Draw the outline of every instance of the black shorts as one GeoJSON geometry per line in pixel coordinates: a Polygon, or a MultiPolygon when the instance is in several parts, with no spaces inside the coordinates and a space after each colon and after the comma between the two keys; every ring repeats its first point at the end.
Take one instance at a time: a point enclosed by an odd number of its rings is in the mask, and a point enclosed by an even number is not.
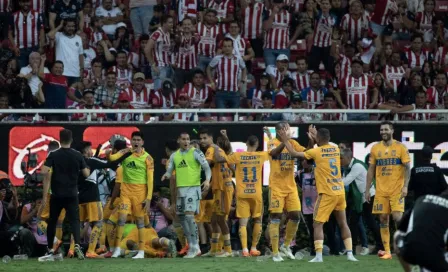
{"type": "Polygon", "coordinates": [[[399,250],[399,254],[402,259],[406,262],[413,265],[417,265],[428,270],[432,272],[448,272],[448,263],[445,257],[445,251],[433,246],[435,245],[427,241],[423,241],[424,237],[422,235],[422,241],[411,241],[407,239],[406,234],[401,234],[396,237],[396,243],[399,250]]]}

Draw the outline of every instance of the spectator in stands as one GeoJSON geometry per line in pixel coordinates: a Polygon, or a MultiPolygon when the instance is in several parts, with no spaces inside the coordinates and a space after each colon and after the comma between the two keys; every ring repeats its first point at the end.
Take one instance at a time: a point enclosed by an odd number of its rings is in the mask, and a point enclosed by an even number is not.
{"type": "Polygon", "coordinates": [[[239,108],[240,104],[240,89],[242,84],[246,84],[245,77],[246,79],[246,67],[242,58],[234,54],[234,47],[233,40],[229,38],[224,38],[222,49],[223,54],[217,56],[212,60],[207,68],[207,75],[212,89],[216,90],[215,103],[217,108],[222,109],[227,107],[232,108],[239,108]],[[213,70],[216,70],[217,86],[215,86],[213,74],[213,70]]]}
{"type": "Polygon", "coordinates": [[[168,79],[171,79],[172,75],[171,59],[172,49],[173,49],[170,34],[173,29],[174,22],[174,18],[168,15],[163,17],[161,22],[161,26],[156,32],[152,33],[149,41],[145,49],[145,54],[151,66],[151,74],[154,82],[154,86],[155,90],[159,90],[161,87],[163,82],[168,79]]]}
{"type": "Polygon", "coordinates": [[[150,23],[150,21],[153,17],[154,9],[158,2],[159,1],[153,0],[129,0],[130,15],[130,19],[134,30],[135,37],[135,41],[139,39],[141,35],[145,34],[148,35],[149,31],[148,27],[150,23]]]}
{"type": "Polygon", "coordinates": [[[113,46],[116,50],[122,50],[128,52],[130,52],[133,45],[132,43],[131,36],[128,29],[126,24],[122,22],[121,22],[117,24],[117,27],[115,31],[113,43],[112,42],[113,46]]]}
{"type": "Polygon", "coordinates": [[[378,88],[378,103],[382,103],[385,99],[385,98],[388,94],[390,92],[394,93],[394,91],[391,87],[391,84],[385,81],[385,80],[382,74],[380,73],[375,73],[373,76],[373,80],[374,86],[377,90],[378,88]]]}
{"type": "Polygon", "coordinates": [[[426,89],[434,85],[435,83],[436,71],[434,70],[433,63],[429,61],[425,61],[421,70],[420,73],[422,77],[422,84],[424,87],[426,89]]]}
{"type": "Polygon", "coordinates": [[[154,14],[151,18],[151,20],[149,24],[149,33],[151,34],[158,29],[161,25],[161,19],[164,13],[165,8],[164,5],[160,4],[154,6],[154,14]]]}
{"type": "Polygon", "coordinates": [[[284,79],[288,78],[292,78],[292,73],[288,70],[289,66],[289,60],[288,56],[284,54],[281,54],[277,56],[275,67],[274,65],[267,66],[266,71],[266,72],[270,77],[270,81],[271,85],[274,90],[278,90],[282,87],[282,83],[284,79]]]}
{"type": "Polygon", "coordinates": [[[319,73],[315,72],[313,72],[310,76],[310,87],[301,90],[300,93],[302,97],[303,105],[304,108],[313,109],[317,108],[323,104],[325,95],[328,93],[328,89],[324,87],[323,86],[322,88],[320,83],[321,79],[319,73]]]}
{"type": "Polygon", "coordinates": [[[10,22],[11,11],[13,10],[12,1],[13,0],[5,0],[1,6],[0,4],[0,28],[1,26],[0,35],[0,40],[3,40],[8,39],[8,33],[10,22]]]}
{"type": "MultiPolygon", "coordinates": [[[[415,109],[424,109],[428,110],[430,109],[434,109],[436,108],[432,105],[427,103],[427,94],[425,91],[421,90],[416,92],[415,97],[415,104],[412,105],[414,110],[415,109]]],[[[436,120],[436,114],[432,113],[414,113],[410,114],[407,114],[406,119],[408,120],[423,121],[436,120]]],[[[406,108],[405,106],[401,109],[406,108]]]]}
{"type": "MultiPolygon", "coordinates": [[[[119,109],[134,109],[132,105],[130,103],[130,98],[127,92],[121,92],[118,98],[118,102],[114,108],[119,109]]],[[[118,112],[115,116],[115,120],[121,122],[134,121],[138,121],[140,116],[139,114],[125,113],[127,114],[118,112]]]]}
{"type": "Polygon", "coordinates": [[[390,60],[385,66],[383,73],[389,87],[393,87],[394,92],[398,92],[398,87],[403,78],[403,77],[405,73],[405,68],[402,66],[400,56],[400,52],[396,51],[393,51],[391,57],[390,55],[390,60]]]}
{"type": "MultiPolygon", "coordinates": [[[[336,99],[333,93],[329,92],[324,95],[324,104],[320,106],[316,108],[318,109],[337,109],[337,104],[336,99]]],[[[314,114],[314,118],[313,119],[317,121],[321,120],[326,121],[338,121],[342,120],[342,115],[339,113],[324,113],[322,114],[314,114]]]]}
{"type": "Polygon", "coordinates": [[[180,122],[184,122],[193,121],[194,119],[194,114],[192,113],[187,113],[182,111],[181,109],[184,109],[191,108],[191,106],[188,94],[184,92],[181,92],[177,98],[177,101],[174,107],[175,109],[179,109],[179,112],[172,114],[172,121],[180,122]]]}
{"type": "MultiPolygon", "coordinates": [[[[435,24],[434,19],[436,16],[434,9],[435,9],[435,1],[433,0],[424,0],[424,10],[420,12],[412,12],[416,14],[416,21],[418,24],[417,28],[419,31],[424,33],[432,29],[434,25],[435,24]]],[[[408,4],[408,8],[409,10],[409,6],[408,4]]]]}
{"type": "MultiPolygon", "coordinates": [[[[41,58],[40,54],[36,52],[32,52],[29,56],[29,65],[25,66],[23,66],[20,70],[20,75],[27,79],[29,85],[31,89],[32,94],[35,95],[39,92],[39,87],[42,83],[43,82],[39,79],[38,74],[40,66],[41,58]]],[[[46,74],[50,73],[48,69],[44,66],[44,73],[46,74]]]]}
{"type": "Polygon", "coordinates": [[[149,35],[145,34],[139,37],[139,45],[136,51],[137,52],[130,52],[128,58],[128,63],[132,65],[133,67],[133,71],[136,72],[143,72],[146,78],[150,77],[151,70],[148,61],[145,56],[144,51],[145,47],[146,47],[149,40],[149,35]]]}
{"type": "Polygon", "coordinates": [[[138,109],[146,109],[151,108],[150,101],[150,90],[146,88],[145,84],[145,80],[146,80],[145,76],[143,73],[139,72],[134,75],[132,84],[123,91],[128,94],[129,98],[129,101],[133,108],[138,109]]]}
{"type": "Polygon", "coordinates": [[[205,12],[203,22],[199,22],[197,26],[197,32],[200,38],[198,45],[198,62],[199,68],[205,71],[211,61],[213,57],[215,57],[217,41],[220,36],[220,29],[217,23],[217,10],[207,9],[205,12]]]}
{"type": "Polygon", "coordinates": [[[106,69],[115,65],[115,58],[114,51],[116,55],[116,50],[112,48],[109,49],[108,42],[109,41],[103,40],[102,40],[98,42],[98,45],[96,49],[97,57],[102,63],[104,68],[106,69]]]}
{"type": "Polygon", "coordinates": [[[343,15],[341,22],[341,28],[343,32],[342,35],[342,40],[345,44],[346,41],[352,41],[350,42],[355,43],[360,39],[364,38],[366,32],[369,28],[369,20],[364,13],[361,1],[355,0],[350,2],[350,6],[348,14],[343,15]]]}
{"type": "Polygon", "coordinates": [[[173,66],[175,69],[175,78],[176,88],[179,89],[183,88],[185,83],[190,81],[191,75],[192,70],[197,67],[197,56],[195,48],[197,43],[199,40],[194,34],[194,28],[193,23],[191,18],[187,17],[183,19],[181,27],[182,31],[181,35],[176,35],[176,44],[179,50],[175,59],[173,66]]]}
{"type": "Polygon", "coordinates": [[[173,108],[176,100],[175,101],[174,85],[168,80],[167,80],[163,82],[162,89],[157,90],[153,92],[151,92],[151,103],[153,108],[169,109],[173,108]]]}
{"type": "Polygon", "coordinates": [[[275,94],[275,108],[278,109],[285,109],[289,106],[293,95],[294,95],[293,90],[294,81],[290,78],[285,78],[282,83],[282,89],[275,94]]]}
{"type": "Polygon", "coordinates": [[[105,79],[105,71],[104,73],[102,61],[98,58],[94,58],[91,62],[90,66],[91,68],[87,74],[83,79],[83,85],[84,83],[86,89],[94,90],[103,84],[105,79]]]}
{"type": "MultiPolygon", "coordinates": [[[[424,32],[424,41],[427,48],[434,49],[438,48],[438,44],[443,45],[448,38],[448,30],[444,26],[444,22],[443,18],[437,17],[433,17],[432,22],[432,28],[424,32]]],[[[429,2],[433,2],[433,0],[428,0],[429,2]]]]}
{"type": "MultiPolygon", "coordinates": [[[[270,83],[270,77],[267,73],[263,73],[260,77],[258,86],[253,88],[249,91],[247,96],[249,109],[250,108],[255,108],[253,109],[263,108],[263,101],[262,97],[265,92],[272,92],[272,89],[270,83]]],[[[272,98],[272,93],[271,96],[272,98]]]]}
{"type": "Polygon", "coordinates": [[[118,51],[116,55],[116,65],[110,68],[109,71],[116,73],[117,77],[117,87],[123,90],[127,88],[132,82],[132,65],[128,64],[128,60],[127,62],[128,57],[127,53],[124,51],[118,51]]]}
{"type": "MultiPolygon", "coordinates": [[[[0,109],[10,109],[9,102],[9,98],[8,93],[4,92],[0,92],[0,109]]],[[[3,113],[1,114],[0,115],[0,121],[3,122],[15,121],[14,115],[10,114],[3,113]]],[[[1,190],[0,192],[0,199],[1,197],[1,190]]],[[[0,242],[1,240],[1,233],[0,235],[0,242]]],[[[0,219],[1,221],[1,217],[0,219]]]]}
{"type": "Polygon", "coordinates": [[[295,85],[298,91],[300,91],[306,88],[310,87],[310,74],[308,71],[308,64],[305,57],[298,57],[296,60],[297,70],[292,76],[292,77],[295,81],[295,85]]]}
{"type": "Polygon", "coordinates": [[[370,27],[373,33],[373,34],[377,36],[375,43],[377,50],[381,50],[382,44],[383,33],[390,21],[392,21],[394,15],[398,12],[398,8],[397,3],[393,0],[377,0],[372,2],[374,3],[375,7],[373,14],[370,20],[370,27]]]}
{"type": "Polygon", "coordinates": [[[87,75],[91,74],[92,62],[96,57],[96,52],[94,48],[89,45],[88,36],[84,32],[80,34],[80,35],[82,42],[83,49],[84,61],[83,65],[84,69],[83,73],[83,77],[87,75]]]}
{"type": "MultiPolygon", "coordinates": [[[[448,121],[448,114],[444,113],[446,114],[441,113],[443,114],[438,114],[437,117],[439,121],[448,121]]],[[[448,109],[448,95],[446,95],[443,97],[444,109],[448,109]]]]}
{"type": "Polygon", "coordinates": [[[73,0],[55,0],[51,6],[49,12],[49,26],[52,31],[60,25],[62,21],[70,20],[74,22],[78,22],[77,28],[80,33],[83,29],[84,25],[84,16],[81,4],[81,1],[73,0]]]}
{"type": "Polygon", "coordinates": [[[29,56],[32,52],[40,49],[44,46],[45,38],[43,20],[38,11],[30,9],[30,0],[19,0],[20,10],[12,14],[12,21],[9,31],[9,40],[11,48],[17,57],[18,57],[19,67],[24,67],[28,65],[29,56]]]}
{"type": "Polygon", "coordinates": [[[423,46],[423,39],[422,35],[418,34],[414,34],[411,38],[411,46],[409,50],[403,54],[404,68],[410,67],[414,71],[418,71],[422,68],[425,61],[431,62],[433,58],[431,52],[421,46],[423,46]]]}
{"type": "Polygon", "coordinates": [[[121,9],[117,7],[113,7],[112,0],[103,0],[102,5],[95,10],[95,16],[101,19],[103,24],[102,28],[108,36],[110,40],[112,40],[116,30],[119,26],[118,24],[123,22],[124,18],[121,9]]]}
{"type": "Polygon", "coordinates": [[[43,87],[42,82],[39,83],[38,90],[34,95],[31,90],[28,84],[26,78],[22,77],[17,77],[13,82],[13,83],[8,86],[10,92],[9,105],[13,108],[25,108],[23,109],[37,108],[45,102],[45,97],[42,88],[43,87]]]}
{"type": "Polygon", "coordinates": [[[391,23],[383,34],[385,40],[389,40],[389,36],[391,36],[392,40],[409,40],[410,36],[415,29],[417,25],[416,21],[415,14],[408,11],[407,9],[407,5],[406,1],[397,1],[398,12],[393,16],[392,15],[391,23]]]}
{"type": "Polygon", "coordinates": [[[241,7],[241,11],[243,26],[243,31],[242,38],[249,40],[250,43],[256,57],[259,58],[263,56],[263,39],[262,35],[263,31],[263,25],[262,23],[263,13],[265,6],[263,2],[253,0],[247,1],[240,1],[241,7]]]}
{"type": "Polygon", "coordinates": [[[39,210],[42,203],[42,197],[30,203],[26,204],[23,206],[20,218],[20,223],[26,227],[19,233],[20,240],[24,242],[24,248],[22,248],[22,253],[26,254],[30,257],[40,256],[45,253],[47,244],[47,238],[45,233],[38,229],[37,219],[37,215],[39,210]]]}
{"type": "Polygon", "coordinates": [[[119,95],[121,91],[121,89],[116,85],[117,79],[116,73],[111,71],[109,71],[106,75],[106,79],[104,84],[96,89],[95,92],[94,99],[95,97],[95,104],[98,105],[102,106],[104,108],[111,108],[117,103],[119,95]]]}
{"type": "MultiPolygon", "coordinates": [[[[312,120],[311,115],[307,114],[301,113],[284,112],[283,114],[282,112],[282,120],[284,121],[298,123],[302,123],[312,120]]],[[[293,94],[291,99],[290,104],[288,109],[299,109],[303,108],[302,99],[302,98],[301,94],[293,94]]]]}
{"type": "Polygon", "coordinates": [[[94,10],[92,4],[93,3],[88,0],[83,2],[83,27],[82,29],[85,33],[89,29],[91,25],[92,19],[94,16],[94,10]]]}
{"type": "Polygon", "coordinates": [[[198,69],[193,72],[193,76],[191,82],[184,85],[182,92],[187,94],[189,98],[189,103],[192,108],[209,108],[212,98],[212,90],[209,86],[205,84],[205,76],[203,70],[198,69]]]}
{"type": "Polygon", "coordinates": [[[312,0],[305,0],[305,3],[304,3],[302,12],[298,14],[298,24],[297,28],[299,28],[298,33],[298,37],[303,38],[307,41],[307,47],[310,48],[312,44],[313,39],[313,35],[315,23],[315,19],[317,15],[318,14],[316,5],[316,1],[312,0]]]}
{"type": "Polygon", "coordinates": [[[64,63],[64,67],[63,74],[66,78],[69,86],[76,82],[80,81],[80,79],[83,75],[84,71],[84,54],[81,37],[75,33],[75,27],[76,27],[74,19],[68,19],[61,22],[59,26],[48,33],[48,37],[53,40],[55,40],[56,48],[55,50],[56,54],[56,60],[60,60],[64,63]],[[59,32],[62,28],[64,32],[59,32]]]}
{"type": "Polygon", "coordinates": [[[415,103],[415,96],[417,92],[421,90],[425,92],[425,90],[422,84],[422,78],[420,74],[413,72],[410,77],[409,84],[405,85],[406,79],[402,80],[402,82],[399,87],[398,92],[400,96],[400,104],[403,105],[411,105],[415,103]]]}
{"type": "Polygon", "coordinates": [[[220,27],[220,32],[224,35],[229,32],[230,22],[234,21],[234,17],[235,7],[234,1],[228,0],[209,0],[205,5],[206,8],[216,10],[217,14],[218,24],[220,27]]]}
{"type": "Polygon", "coordinates": [[[14,233],[10,230],[13,226],[18,217],[18,213],[19,203],[16,189],[13,187],[11,187],[12,196],[8,194],[6,188],[10,182],[6,174],[6,178],[0,179],[0,242],[2,246],[0,248],[0,256],[8,255],[12,255],[15,248],[15,244],[10,240],[14,233]]]}
{"type": "Polygon", "coordinates": [[[180,0],[178,4],[177,13],[178,21],[181,22],[187,17],[191,18],[193,22],[193,25],[196,25],[198,21],[198,17],[200,9],[202,9],[201,4],[203,2],[196,0],[192,0],[194,1],[188,0],[180,0]]]}
{"type": "Polygon", "coordinates": [[[433,105],[437,108],[439,108],[443,109],[444,107],[444,98],[448,93],[448,81],[447,74],[443,71],[439,71],[436,76],[435,85],[427,89],[426,91],[428,98],[428,103],[432,104],[433,105]]]}
{"type": "Polygon", "coordinates": [[[104,31],[102,27],[103,25],[103,21],[102,19],[97,17],[93,17],[91,21],[90,26],[88,29],[84,30],[89,36],[90,47],[91,46],[95,48],[99,47],[99,42],[102,40],[106,41],[110,43],[109,39],[107,35],[104,31]]]}
{"type": "MultiPolygon", "coordinates": [[[[94,109],[98,110],[102,109],[99,105],[95,105],[94,91],[89,91],[84,91],[83,95],[83,99],[85,102],[85,104],[77,106],[76,109],[82,110],[83,109],[94,109]]],[[[89,118],[88,114],[80,113],[76,113],[72,116],[72,120],[79,121],[95,121],[104,120],[105,116],[105,114],[99,113],[91,113],[89,118]]]]}

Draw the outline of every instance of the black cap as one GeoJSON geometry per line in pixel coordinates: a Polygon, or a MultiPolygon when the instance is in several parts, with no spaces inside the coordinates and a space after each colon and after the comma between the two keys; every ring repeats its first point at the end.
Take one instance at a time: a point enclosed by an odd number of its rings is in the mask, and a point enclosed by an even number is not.
{"type": "Polygon", "coordinates": [[[171,81],[167,80],[163,82],[162,89],[167,90],[173,90],[174,88],[174,86],[171,81]]]}
{"type": "Polygon", "coordinates": [[[262,100],[267,99],[268,99],[272,100],[273,98],[273,96],[271,92],[270,91],[266,91],[262,93],[262,100]]]}
{"type": "Polygon", "coordinates": [[[269,74],[268,74],[265,72],[261,74],[260,78],[269,78],[269,74]]]}
{"type": "Polygon", "coordinates": [[[422,150],[422,154],[423,158],[428,159],[432,159],[432,154],[434,153],[434,149],[430,146],[424,146],[422,150]]]}
{"type": "Polygon", "coordinates": [[[295,102],[302,102],[302,97],[300,93],[294,93],[294,95],[292,97],[292,101],[295,102]]]}
{"type": "Polygon", "coordinates": [[[92,89],[88,89],[83,92],[83,96],[90,93],[90,94],[94,95],[95,94],[94,91],[90,90],[92,89]]]}

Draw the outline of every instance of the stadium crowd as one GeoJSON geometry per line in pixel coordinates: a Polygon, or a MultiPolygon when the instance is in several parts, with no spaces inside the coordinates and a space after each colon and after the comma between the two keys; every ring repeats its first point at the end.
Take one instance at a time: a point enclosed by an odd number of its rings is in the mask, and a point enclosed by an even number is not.
{"type": "MultiPolygon", "coordinates": [[[[178,0],[2,0],[0,6],[1,21],[0,78],[1,83],[0,108],[91,109],[135,109],[136,114],[63,114],[42,116],[46,121],[69,120],[107,120],[111,121],[148,120],[150,115],[141,116],[137,109],[179,109],[179,113],[151,116],[157,120],[192,121],[194,116],[181,110],[190,108],[318,109],[391,109],[391,115],[350,114],[347,120],[388,120],[398,113],[398,118],[406,120],[446,120],[446,115],[402,113],[414,109],[444,109],[448,107],[446,64],[448,52],[446,42],[448,35],[446,15],[436,0],[417,1],[413,0],[244,0],[178,0]]],[[[323,120],[341,120],[342,114],[294,114],[284,113],[242,115],[241,120],[262,120],[300,122],[323,120]]],[[[13,115],[1,114],[2,121],[31,120],[35,115],[13,115]]],[[[201,114],[200,120],[233,120],[229,115],[201,114]]]]}

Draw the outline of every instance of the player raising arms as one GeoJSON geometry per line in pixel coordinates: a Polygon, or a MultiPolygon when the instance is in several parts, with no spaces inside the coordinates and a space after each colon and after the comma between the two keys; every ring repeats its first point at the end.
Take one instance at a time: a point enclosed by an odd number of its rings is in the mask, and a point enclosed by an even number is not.
{"type": "MultiPolygon", "coordinates": [[[[153,188],[153,184],[154,162],[152,157],[144,150],[143,146],[144,142],[142,133],[138,131],[134,131],[131,135],[131,141],[133,152],[130,156],[123,161],[121,166],[123,171],[123,181],[120,187],[120,197],[122,202],[119,207],[119,219],[115,239],[121,239],[128,214],[132,214],[136,219],[139,237],[139,249],[138,254],[132,259],[144,259],[144,220],[145,210],[149,214],[153,188]]],[[[120,247],[116,247],[111,257],[116,258],[121,255],[121,251],[120,247]]]]}
{"type": "Polygon", "coordinates": [[[176,212],[183,229],[188,242],[189,248],[188,254],[183,258],[193,258],[201,254],[199,247],[197,225],[195,221],[195,214],[199,213],[199,208],[201,196],[201,166],[205,171],[206,179],[203,183],[203,190],[208,192],[210,184],[211,171],[207,161],[202,151],[194,148],[190,145],[190,135],[185,132],[180,134],[178,141],[180,149],[173,153],[169,160],[167,171],[162,177],[162,181],[170,178],[174,170],[176,171],[176,188],[177,186],[176,212]]]}
{"type": "MultiPolygon", "coordinates": [[[[376,182],[376,194],[374,198],[373,209],[373,214],[379,214],[380,224],[380,231],[385,251],[379,251],[378,254],[381,259],[392,259],[390,247],[390,241],[389,218],[391,213],[395,223],[401,220],[404,210],[404,199],[407,195],[411,169],[409,153],[405,145],[400,142],[393,139],[393,135],[394,131],[392,122],[387,121],[383,121],[380,127],[380,133],[382,140],[373,146],[370,153],[370,157],[366,188],[370,188],[373,179],[375,178],[376,182]]],[[[366,201],[370,203],[370,192],[366,189],[365,196],[366,201]]]]}
{"type": "Polygon", "coordinates": [[[345,210],[346,206],[344,186],[340,171],[340,152],[338,147],[329,144],[330,138],[330,130],[323,128],[319,129],[315,136],[313,131],[308,134],[310,138],[314,138],[318,147],[310,149],[304,152],[297,152],[290,142],[289,135],[289,128],[283,127],[279,132],[277,129],[277,133],[289,152],[291,157],[304,158],[308,160],[314,160],[316,165],[315,171],[315,175],[318,197],[314,210],[314,239],[316,257],[309,262],[323,262],[322,254],[324,237],[323,230],[323,226],[328,220],[333,211],[341,231],[341,235],[347,252],[347,259],[350,261],[358,261],[353,257],[351,232],[347,224],[345,210]]]}
{"type": "MultiPolygon", "coordinates": [[[[273,259],[276,263],[284,260],[279,254],[279,228],[282,215],[285,209],[288,213],[288,222],[286,226],[286,235],[284,243],[280,248],[281,252],[291,259],[295,259],[289,246],[297,232],[300,218],[301,205],[297,188],[294,177],[294,159],[289,151],[285,148],[285,144],[280,141],[279,138],[272,139],[269,131],[265,128],[265,132],[270,139],[268,144],[270,159],[271,170],[269,180],[270,193],[269,208],[270,214],[269,233],[273,254],[273,259]]],[[[290,138],[290,125],[286,122],[280,122],[276,124],[276,131],[280,131],[284,129],[287,133],[288,141],[294,152],[303,152],[306,148],[290,138]]]]}
{"type": "MultiPolygon", "coordinates": [[[[257,151],[259,144],[258,138],[253,135],[246,140],[247,151],[243,152],[230,153],[226,158],[227,164],[236,164],[236,215],[239,219],[239,232],[241,243],[243,249],[242,253],[243,257],[256,256],[260,256],[260,251],[256,250],[262,231],[263,200],[262,197],[262,173],[264,162],[269,160],[269,156],[268,152],[262,151],[257,151]],[[252,245],[249,253],[247,242],[247,224],[251,215],[253,219],[252,245]]],[[[221,134],[227,138],[226,130],[221,130],[221,134]]]]}

